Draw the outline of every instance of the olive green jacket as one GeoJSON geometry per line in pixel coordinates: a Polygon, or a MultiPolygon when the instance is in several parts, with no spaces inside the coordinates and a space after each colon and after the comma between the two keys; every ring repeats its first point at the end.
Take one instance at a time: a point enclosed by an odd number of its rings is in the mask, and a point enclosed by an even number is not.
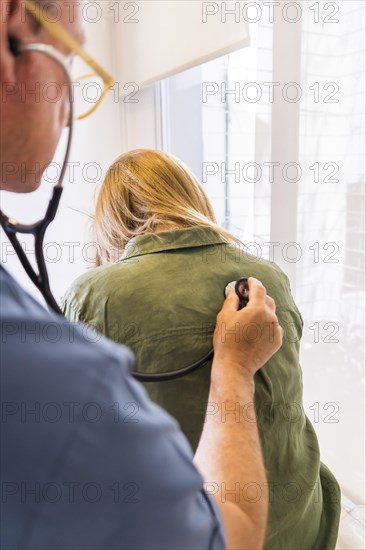
{"type": "MultiPolygon", "coordinates": [[[[335,548],[340,512],[340,497],[338,484],[329,470],[321,463],[317,438],[311,423],[304,414],[302,400],[302,374],[299,362],[299,346],[302,333],[302,319],[291,295],[288,278],[276,264],[249,255],[244,250],[227,243],[215,231],[200,226],[135,237],[130,241],[120,260],[113,264],[94,269],[78,278],[69,290],[64,300],[64,312],[71,321],[80,320],[95,327],[102,333],[114,340],[125,344],[135,351],[137,370],[148,372],[170,371],[187,365],[203,357],[210,349],[217,314],[223,303],[225,285],[244,276],[253,276],[261,280],[276,303],[276,312],[284,333],[283,346],[255,376],[255,403],[269,487],[270,504],[268,529],[265,548],[291,550],[330,550],[335,548]]],[[[202,430],[207,403],[210,378],[210,363],[195,372],[174,381],[144,384],[151,398],[175,416],[195,451],[202,430]]],[[[236,487],[238,498],[257,499],[262,489],[254,484],[250,487],[236,487]]],[[[236,404],[235,415],[245,415],[249,422],[253,411],[236,404]]],[[[214,412],[215,404],[210,404],[209,410],[214,412]]]]}

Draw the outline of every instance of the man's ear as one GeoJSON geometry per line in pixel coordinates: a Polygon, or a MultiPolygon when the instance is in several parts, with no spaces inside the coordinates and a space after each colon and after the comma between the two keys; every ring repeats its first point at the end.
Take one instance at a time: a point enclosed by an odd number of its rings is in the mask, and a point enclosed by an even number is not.
{"type": "Polygon", "coordinates": [[[10,82],[15,80],[15,59],[18,55],[22,26],[25,27],[25,8],[24,3],[20,0],[1,0],[0,28],[0,66],[1,82],[7,81],[10,82]]]}
{"type": "Polygon", "coordinates": [[[34,19],[26,12],[24,0],[1,0],[0,40],[0,57],[1,81],[15,81],[15,65],[16,59],[19,54],[20,50],[19,46],[24,42],[30,41],[34,38],[36,26],[34,19]]]}

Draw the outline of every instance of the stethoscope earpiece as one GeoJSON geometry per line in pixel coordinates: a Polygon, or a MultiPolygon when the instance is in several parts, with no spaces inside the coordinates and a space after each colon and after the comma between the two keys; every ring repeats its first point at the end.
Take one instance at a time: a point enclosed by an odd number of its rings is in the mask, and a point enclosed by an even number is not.
{"type": "Polygon", "coordinates": [[[15,57],[20,55],[21,51],[20,47],[20,43],[19,39],[13,36],[9,36],[8,38],[9,48],[11,52],[15,57]]]}

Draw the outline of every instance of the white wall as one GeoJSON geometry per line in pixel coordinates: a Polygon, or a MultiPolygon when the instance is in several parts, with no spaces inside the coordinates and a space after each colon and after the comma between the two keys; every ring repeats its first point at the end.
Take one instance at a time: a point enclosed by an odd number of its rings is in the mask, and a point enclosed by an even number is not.
{"type": "MultiPolygon", "coordinates": [[[[302,29],[288,22],[289,32],[281,19],[275,21],[275,32],[261,21],[256,42],[251,28],[252,48],[228,56],[228,90],[233,90],[236,82],[243,88],[247,82],[256,82],[264,92],[259,101],[252,104],[231,93],[226,105],[220,92],[225,81],[224,59],[201,66],[202,86],[216,84],[218,92],[204,100],[181,93],[186,102],[170,101],[168,111],[171,151],[179,156],[184,151],[184,159],[190,167],[197,164],[197,143],[202,140],[202,164],[216,164],[218,168],[207,180],[205,186],[221,225],[225,220],[225,201],[228,196],[230,229],[246,242],[257,242],[264,257],[269,248],[262,245],[266,242],[279,243],[272,256],[289,276],[293,293],[304,320],[301,359],[303,373],[305,410],[318,434],[322,459],[333,471],[340,483],[344,494],[361,507],[365,502],[365,396],[364,313],[365,309],[364,266],[365,219],[364,214],[364,71],[363,40],[364,2],[353,0],[343,3],[337,26],[317,24],[310,3],[303,2],[302,29]],[[275,100],[272,104],[264,90],[263,82],[279,82],[281,86],[289,82],[301,84],[303,95],[299,104],[275,100]],[[302,168],[302,176],[297,184],[282,182],[280,178],[271,183],[264,162],[298,162],[302,168]],[[252,184],[231,173],[237,162],[240,169],[253,160],[262,168],[262,180],[252,184]],[[311,169],[317,161],[322,167],[331,162],[338,165],[337,181],[330,182],[324,169],[317,182],[311,169]],[[301,249],[301,258],[294,262],[280,251],[295,241],[301,249]],[[187,144],[185,137],[197,124],[197,113],[201,110],[201,128],[187,144]],[[337,102],[331,103],[325,99],[338,83],[337,102]],[[310,87],[318,83],[323,95],[316,99],[310,87]],[[229,159],[227,172],[220,169],[225,159],[225,148],[229,159]],[[320,246],[319,258],[314,254],[315,242],[320,246]],[[229,108],[229,119],[225,126],[226,109],[229,108]],[[228,193],[222,175],[227,175],[228,193]],[[289,52],[285,65],[283,50],[289,52]]],[[[191,82],[192,75],[190,71],[168,80],[164,87],[173,94],[191,82]]],[[[322,2],[321,21],[327,16],[330,4],[322,2]]]]}

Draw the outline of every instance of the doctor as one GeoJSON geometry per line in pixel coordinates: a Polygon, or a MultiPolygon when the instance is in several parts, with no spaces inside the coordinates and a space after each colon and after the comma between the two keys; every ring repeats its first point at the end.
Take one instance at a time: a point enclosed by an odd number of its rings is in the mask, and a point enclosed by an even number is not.
{"type": "MultiPolygon", "coordinates": [[[[254,416],[232,414],[239,402],[244,412],[254,400],[254,375],[282,345],[282,329],[278,325],[274,303],[261,283],[249,278],[250,300],[246,309],[238,311],[238,300],[232,288],[219,315],[214,340],[215,357],[213,362],[207,419],[196,455],[192,457],[189,447],[174,420],[150,402],[141,386],[130,375],[135,360],[129,350],[101,338],[88,340],[82,326],[71,326],[60,316],[48,312],[32,299],[5,270],[1,267],[1,472],[1,548],[12,549],[166,549],[193,550],[233,548],[260,548],[264,541],[268,494],[256,423],[254,416]],[[251,322],[263,327],[255,341],[247,340],[245,328],[251,322]],[[57,333],[57,339],[47,333],[51,326],[57,333]],[[251,498],[249,487],[255,487],[256,498],[251,498]]],[[[1,0],[1,136],[2,190],[24,193],[37,189],[43,169],[50,163],[62,131],[69,121],[68,80],[64,65],[76,51],[62,33],[57,36],[30,13],[29,6],[18,0],[1,0]],[[58,83],[63,92],[62,100],[54,103],[27,92],[50,82],[58,83]]],[[[69,2],[37,2],[62,12],[61,24],[81,47],[84,40],[80,2],[75,2],[71,21],[69,2]]]]}

